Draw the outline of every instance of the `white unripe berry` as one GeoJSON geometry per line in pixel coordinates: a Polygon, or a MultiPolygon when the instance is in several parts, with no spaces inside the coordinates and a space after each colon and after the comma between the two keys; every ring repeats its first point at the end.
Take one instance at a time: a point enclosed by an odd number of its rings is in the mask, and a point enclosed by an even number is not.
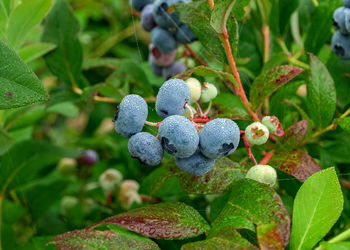
{"type": "Polygon", "coordinates": [[[191,96],[190,104],[192,104],[196,102],[200,99],[201,93],[201,83],[195,78],[190,78],[185,81],[188,86],[190,90],[191,96]]]}
{"type": "Polygon", "coordinates": [[[107,195],[109,192],[113,192],[121,183],[123,178],[122,174],[117,170],[115,169],[107,169],[107,170],[103,172],[99,178],[99,183],[102,188],[107,195]]]}

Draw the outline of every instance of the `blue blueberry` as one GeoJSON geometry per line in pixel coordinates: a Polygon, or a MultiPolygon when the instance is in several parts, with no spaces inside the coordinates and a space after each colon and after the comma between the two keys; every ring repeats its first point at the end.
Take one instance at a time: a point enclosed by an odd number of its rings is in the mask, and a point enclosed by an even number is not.
{"type": "Polygon", "coordinates": [[[176,37],[177,42],[185,44],[187,43],[191,43],[197,39],[196,37],[190,28],[187,24],[181,24],[177,30],[175,34],[175,39],[176,37]]]}
{"type": "Polygon", "coordinates": [[[152,73],[157,76],[161,77],[162,75],[162,73],[163,67],[156,64],[154,59],[151,53],[149,56],[149,62],[152,73]]]}
{"type": "Polygon", "coordinates": [[[177,158],[175,159],[176,163],[177,166],[182,170],[192,175],[197,176],[201,176],[205,174],[211,170],[214,166],[215,164],[215,160],[210,159],[204,156],[200,151],[201,150],[197,150],[193,155],[187,158],[177,158]]]}
{"type": "Polygon", "coordinates": [[[129,0],[129,2],[132,8],[133,8],[138,11],[142,11],[143,8],[147,5],[152,3],[152,0],[129,0]]]}
{"type": "Polygon", "coordinates": [[[343,0],[344,6],[348,8],[350,8],[350,0],[343,0]]]}
{"type": "Polygon", "coordinates": [[[350,34],[350,10],[346,12],[345,17],[345,26],[348,33],[350,34]]]}
{"type": "Polygon", "coordinates": [[[172,1],[168,0],[157,0],[154,4],[153,13],[154,19],[158,26],[159,26],[166,29],[178,27],[180,23],[179,15],[175,12],[168,13],[168,11],[171,4],[172,6],[172,1]]]}
{"type": "Polygon", "coordinates": [[[338,31],[333,35],[332,42],[332,49],[337,56],[343,59],[350,59],[350,35],[347,36],[342,34],[340,31],[338,31]]]}
{"type": "Polygon", "coordinates": [[[179,61],[176,61],[169,66],[162,69],[162,77],[167,80],[177,75],[182,73],[187,70],[187,68],[183,63],[179,61]]]}
{"type": "Polygon", "coordinates": [[[157,25],[155,22],[153,15],[153,4],[147,4],[143,9],[141,13],[141,17],[140,18],[141,24],[144,30],[149,31],[151,31],[157,25]]]}
{"type": "Polygon", "coordinates": [[[170,53],[176,49],[177,47],[177,43],[175,39],[171,33],[167,30],[163,29],[159,27],[156,27],[152,29],[151,34],[151,38],[152,42],[156,48],[160,51],[164,53],[170,53]]]}
{"type": "Polygon", "coordinates": [[[156,111],[160,117],[165,118],[172,115],[184,115],[186,109],[185,105],[189,103],[191,95],[190,90],[187,84],[183,80],[175,78],[167,81],[163,83],[163,84],[159,90],[156,100],[156,111]]]}
{"type": "Polygon", "coordinates": [[[336,9],[333,15],[333,23],[337,30],[344,34],[348,34],[348,32],[346,28],[345,21],[345,17],[348,12],[350,12],[350,10],[344,7],[339,7],[341,8],[336,9]]]}
{"type": "Polygon", "coordinates": [[[159,137],[164,150],[178,158],[185,158],[189,157],[195,153],[198,147],[199,142],[199,138],[198,133],[195,127],[192,122],[183,116],[175,115],[167,117],[163,120],[159,127],[159,137]]]}
{"type": "Polygon", "coordinates": [[[136,134],[131,137],[128,143],[128,149],[131,155],[135,158],[139,160],[141,164],[152,166],[154,166],[159,165],[163,157],[163,149],[160,143],[157,139],[156,137],[149,133],[145,132],[141,132],[136,134]]]}
{"type": "Polygon", "coordinates": [[[132,94],[124,97],[119,106],[114,121],[115,122],[114,126],[117,133],[122,136],[128,138],[135,134],[140,132],[143,128],[143,127],[148,115],[148,109],[146,101],[138,95],[132,94]]]}
{"type": "Polygon", "coordinates": [[[201,131],[199,136],[200,138],[200,149],[203,155],[211,159],[215,159],[223,157],[233,153],[237,149],[240,139],[240,130],[236,123],[230,119],[224,118],[219,118],[211,121],[204,126],[201,131]]]}

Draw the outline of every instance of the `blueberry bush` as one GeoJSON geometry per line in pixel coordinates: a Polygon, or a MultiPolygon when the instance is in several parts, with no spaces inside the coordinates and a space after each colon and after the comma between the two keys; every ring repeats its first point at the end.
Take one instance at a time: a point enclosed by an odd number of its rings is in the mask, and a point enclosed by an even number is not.
{"type": "Polygon", "coordinates": [[[70,0],[0,0],[0,249],[264,249],[317,250],[350,249],[350,170],[350,0],[70,0]]]}

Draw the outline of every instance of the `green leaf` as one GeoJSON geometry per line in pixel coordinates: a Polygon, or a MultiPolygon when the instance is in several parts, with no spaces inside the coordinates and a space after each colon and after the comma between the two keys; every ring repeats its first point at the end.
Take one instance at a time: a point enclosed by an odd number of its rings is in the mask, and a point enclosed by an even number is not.
{"type": "Polygon", "coordinates": [[[293,210],[293,219],[291,241],[291,249],[293,250],[312,249],[318,241],[320,241],[327,233],[338,219],[343,209],[343,197],[340,185],[334,168],[329,168],[311,176],[300,188],[295,198],[293,210]]]}
{"type": "Polygon", "coordinates": [[[5,43],[0,40],[0,65],[6,65],[0,68],[0,109],[6,109],[24,106],[35,103],[43,102],[48,100],[48,96],[40,81],[37,77],[32,71],[19,57],[14,51],[5,45],[5,43]]]}
{"type": "Polygon", "coordinates": [[[153,241],[143,237],[133,234],[129,232],[124,232],[121,230],[107,230],[103,231],[95,230],[88,230],[85,229],[81,230],[77,230],[69,232],[58,236],[51,241],[50,244],[54,244],[60,249],[72,249],[72,250],[89,249],[137,249],[135,250],[147,249],[151,250],[160,249],[153,241]]]}
{"type": "Polygon", "coordinates": [[[283,246],[285,247],[289,242],[290,228],[290,221],[289,216],[279,196],[273,189],[268,186],[249,179],[244,179],[237,182],[233,185],[229,200],[227,204],[214,222],[213,228],[227,217],[236,216],[248,218],[251,222],[259,226],[263,225],[274,224],[277,226],[279,235],[281,236],[283,246]]]}
{"type": "Polygon", "coordinates": [[[63,102],[50,106],[51,107],[47,108],[47,112],[51,112],[58,113],[65,116],[69,118],[74,118],[78,116],[79,114],[79,109],[71,102],[63,102]]]}
{"type": "Polygon", "coordinates": [[[332,32],[331,31],[333,24],[330,20],[332,20],[333,13],[338,6],[340,1],[322,1],[315,9],[312,15],[310,22],[311,26],[307,29],[313,32],[307,32],[305,44],[304,42],[306,51],[314,54],[318,54],[322,47],[330,40],[332,32]]]}
{"type": "Polygon", "coordinates": [[[250,100],[252,104],[253,109],[256,109],[265,99],[265,98],[269,97],[280,88],[298,75],[304,70],[294,66],[286,65],[282,65],[284,66],[279,66],[261,74],[255,79],[252,86],[250,90],[250,100]]]}
{"type": "Polygon", "coordinates": [[[350,117],[344,117],[346,118],[342,118],[338,120],[338,123],[341,128],[345,131],[350,134],[350,117]]]}
{"type": "Polygon", "coordinates": [[[93,227],[106,224],[116,224],[147,237],[159,239],[183,239],[197,236],[209,230],[209,226],[202,216],[193,208],[181,202],[165,202],[137,209],[111,217],[96,224],[93,227]]]}
{"type": "Polygon", "coordinates": [[[220,236],[219,237],[211,238],[206,240],[189,243],[186,244],[182,246],[181,250],[190,250],[199,249],[203,250],[222,249],[238,249],[257,250],[258,248],[253,245],[247,240],[241,236],[239,232],[235,231],[232,231],[231,235],[230,240],[228,240],[220,236]]]}
{"type": "Polygon", "coordinates": [[[46,63],[51,72],[62,81],[73,86],[83,86],[85,83],[81,72],[83,55],[82,47],[79,41],[78,34],[80,29],[78,21],[70,7],[64,0],[58,0],[57,2],[49,14],[45,23],[44,32],[42,37],[42,41],[48,43],[54,44],[58,47],[46,55],[45,58],[46,63]]]}
{"type": "Polygon", "coordinates": [[[227,24],[229,17],[239,20],[243,17],[245,13],[244,8],[249,4],[250,0],[223,0],[215,2],[214,8],[212,11],[210,22],[211,26],[215,29],[217,33],[222,34],[223,34],[223,24],[228,27],[227,24]]]}
{"type": "Polygon", "coordinates": [[[109,68],[113,70],[116,70],[118,67],[120,63],[120,60],[115,58],[91,58],[93,59],[88,59],[83,62],[83,66],[82,66],[84,70],[88,70],[93,68],[104,67],[109,68]]]}
{"type": "Polygon", "coordinates": [[[52,2],[51,0],[27,0],[17,7],[11,14],[8,22],[7,33],[7,37],[9,42],[13,47],[16,50],[20,48],[25,40],[27,36],[35,26],[39,24],[44,18],[51,8],[52,2]]]}
{"type": "Polygon", "coordinates": [[[18,54],[26,64],[42,56],[56,48],[56,45],[48,43],[36,43],[27,46],[19,50],[18,54]]]}
{"type": "Polygon", "coordinates": [[[323,128],[329,125],[333,117],[336,107],[336,92],[333,80],[326,67],[319,59],[319,58],[311,54],[310,56],[311,64],[311,75],[310,80],[307,84],[307,105],[310,116],[314,122],[315,126],[323,128]]]}
{"type": "Polygon", "coordinates": [[[293,176],[302,182],[306,181],[310,176],[317,172],[322,170],[320,166],[315,161],[311,156],[304,152],[298,151],[289,152],[285,153],[282,152],[275,155],[271,160],[272,165],[277,167],[282,171],[293,176]]]}
{"type": "Polygon", "coordinates": [[[321,244],[324,248],[321,249],[328,250],[346,250],[350,249],[350,242],[343,242],[331,243],[325,242],[321,244]]]}
{"type": "Polygon", "coordinates": [[[179,170],[178,176],[181,184],[187,193],[194,194],[210,194],[217,193],[221,192],[225,190],[235,181],[237,181],[245,177],[246,171],[237,163],[232,161],[225,157],[216,160],[214,168],[206,174],[202,176],[195,176],[191,175],[179,170]]]}
{"type": "Polygon", "coordinates": [[[300,147],[303,143],[305,138],[306,133],[308,129],[308,122],[307,120],[303,120],[294,124],[285,131],[285,135],[278,140],[277,143],[276,148],[278,152],[284,151],[285,152],[289,152],[295,149],[300,147]]]}
{"type": "Polygon", "coordinates": [[[250,117],[244,106],[241,101],[238,97],[230,93],[220,93],[213,101],[215,108],[219,110],[218,111],[217,117],[230,118],[228,119],[237,120],[250,120],[250,117]]]}
{"type": "Polygon", "coordinates": [[[1,155],[9,149],[12,145],[14,141],[13,140],[13,139],[1,125],[0,128],[0,155],[1,155]]]}
{"type": "Polygon", "coordinates": [[[225,54],[224,49],[215,29],[210,25],[210,20],[211,18],[209,9],[207,4],[205,0],[201,0],[195,2],[184,4],[178,4],[174,5],[176,11],[179,15],[181,21],[189,25],[191,29],[196,36],[200,41],[205,49],[213,56],[219,61],[224,62],[226,57],[225,54]]]}
{"type": "Polygon", "coordinates": [[[285,33],[287,29],[286,29],[288,25],[290,22],[291,16],[296,9],[297,9],[299,4],[299,0],[287,1],[283,1],[273,0],[272,3],[272,8],[271,13],[269,16],[269,23],[271,28],[272,34],[273,32],[276,36],[280,36],[280,35],[285,33]]]}
{"type": "Polygon", "coordinates": [[[46,143],[33,141],[27,141],[14,145],[10,150],[0,157],[0,189],[3,193],[6,189],[17,188],[32,180],[40,170],[49,165],[55,163],[63,157],[75,157],[79,154],[74,150],[70,150],[54,146],[46,143]]]}
{"type": "Polygon", "coordinates": [[[248,219],[244,217],[234,216],[225,217],[225,218],[217,224],[209,231],[207,239],[203,241],[199,241],[191,243],[185,244],[182,249],[240,249],[259,249],[253,245],[246,239],[241,236],[238,230],[246,229],[255,232],[255,228],[252,222],[248,219]]]}

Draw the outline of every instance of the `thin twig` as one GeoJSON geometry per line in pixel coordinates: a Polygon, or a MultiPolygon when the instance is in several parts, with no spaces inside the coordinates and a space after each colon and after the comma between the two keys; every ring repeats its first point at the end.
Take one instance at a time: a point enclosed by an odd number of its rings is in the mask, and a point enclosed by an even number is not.
{"type": "Polygon", "coordinates": [[[184,45],[186,49],[189,54],[189,56],[196,60],[198,63],[204,66],[208,66],[206,62],[198,56],[194,50],[187,44],[184,45]]]}

